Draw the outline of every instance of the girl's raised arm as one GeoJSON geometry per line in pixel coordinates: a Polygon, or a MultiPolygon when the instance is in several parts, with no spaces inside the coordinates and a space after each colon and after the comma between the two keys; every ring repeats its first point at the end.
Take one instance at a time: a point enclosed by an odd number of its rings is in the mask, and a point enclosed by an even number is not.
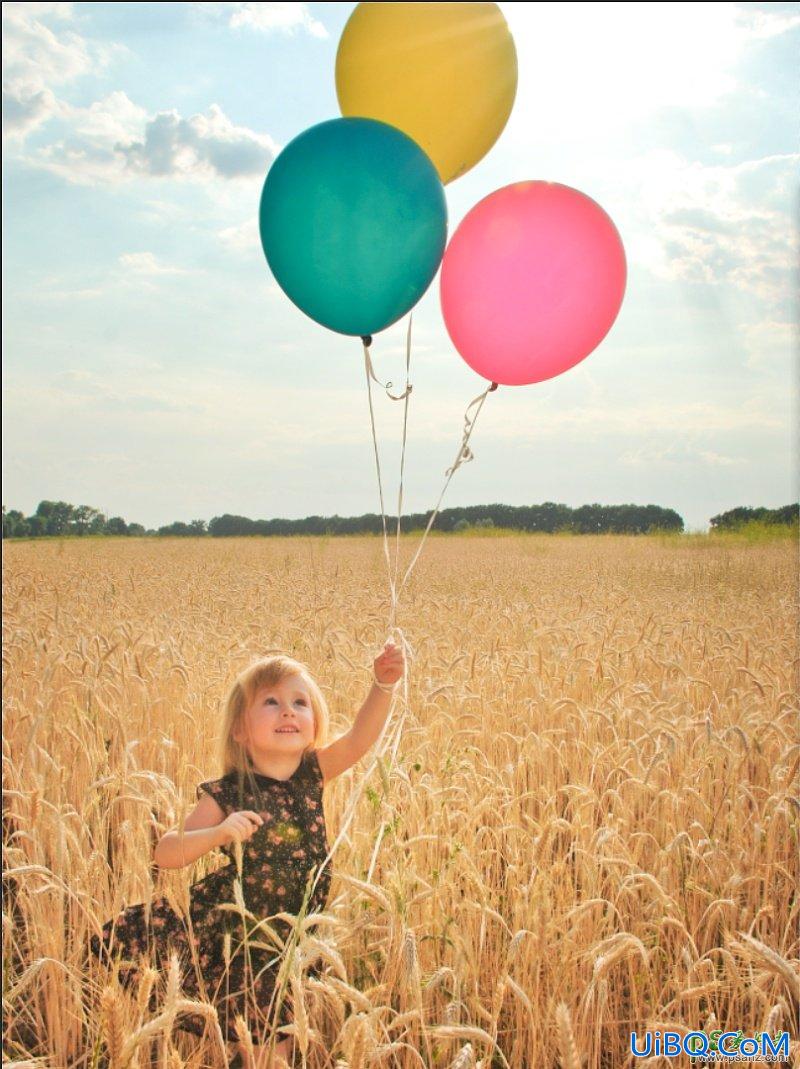
{"type": "Polygon", "coordinates": [[[389,640],[373,663],[374,682],[350,729],[327,746],[316,751],[325,784],[352,766],[370,749],[381,734],[390,709],[392,687],[403,675],[405,662],[402,649],[389,640]]]}

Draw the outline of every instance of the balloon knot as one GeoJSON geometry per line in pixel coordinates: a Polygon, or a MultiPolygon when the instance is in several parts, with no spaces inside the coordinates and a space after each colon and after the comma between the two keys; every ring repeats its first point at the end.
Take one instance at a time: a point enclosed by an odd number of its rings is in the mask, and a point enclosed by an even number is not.
{"type": "Polygon", "coordinates": [[[373,340],[371,335],[365,335],[360,337],[365,347],[369,348],[371,345],[373,340]]]}
{"type": "Polygon", "coordinates": [[[492,392],[496,390],[498,387],[498,383],[496,382],[492,382],[489,388],[488,392],[492,392]]]}

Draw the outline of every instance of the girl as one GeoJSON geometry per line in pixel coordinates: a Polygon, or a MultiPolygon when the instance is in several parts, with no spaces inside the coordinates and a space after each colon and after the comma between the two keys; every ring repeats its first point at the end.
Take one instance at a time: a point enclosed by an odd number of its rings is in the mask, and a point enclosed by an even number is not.
{"type": "MultiPolygon", "coordinates": [[[[233,881],[240,878],[245,907],[260,920],[282,912],[297,915],[329,848],[322,803],[323,786],[361,759],[379,737],[389,710],[391,692],[404,673],[403,650],[389,640],[373,665],[374,682],[350,729],[326,746],[329,712],[324,698],[305,665],[282,654],[259,659],[238,677],[227,698],[222,737],[222,777],[197,786],[198,803],[181,828],[168,831],[155,847],[154,862],[163,868],[183,868],[216,847],[229,857],[229,863],[191,885],[188,927],[164,897],[124,908],[117,918],[103,924],[102,937],[92,936],[91,949],[101,959],[120,954],[129,962],[119,971],[122,984],[137,982],[141,975],[135,959],[153,949],[156,968],[167,966],[170,953],[177,950],[184,967],[183,990],[188,997],[206,997],[216,1006],[223,1035],[228,1042],[239,1042],[233,1020],[241,1013],[253,1034],[256,1061],[238,1044],[246,1069],[272,1069],[291,1057],[291,1038],[275,1045],[276,1060],[268,1060],[266,1037],[279,961],[264,929],[249,935],[256,922],[234,909],[218,909],[221,904],[235,902],[233,881]],[[236,861],[237,846],[241,852],[241,874],[236,861]]],[[[306,906],[306,913],[325,909],[330,883],[329,864],[323,871],[306,906]]],[[[198,1015],[182,1015],[176,1027],[203,1035],[205,1021],[198,1015]]],[[[292,929],[286,921],[268,921],[283,940],[292,929]]],[[[284,1002],[277,1024],[290,1023],[284,1002]]]]}

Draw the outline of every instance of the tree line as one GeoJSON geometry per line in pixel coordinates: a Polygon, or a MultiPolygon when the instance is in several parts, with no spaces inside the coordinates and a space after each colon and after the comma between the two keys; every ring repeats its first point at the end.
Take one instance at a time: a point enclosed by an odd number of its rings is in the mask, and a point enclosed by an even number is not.
{"type": "MultiPolygon", "coordinates": [[[[179,521],[150,530],[137,523],[129,523],[119,516],[108,517],[98,509],[85,505],[74,506],[62,501],[41,501],[33,515],[27,516],[17,510],[2,510],[2,535],[4,539],[22,537],[110,535],[125,536],[233,537],[247,536],[379,534],[384,528],[380,514],[370,513],[355,517],[311,516],[297,520],[279,519],[259,520],[228,514],[215,517],[208,522],[198,519],[187,523],[179,521]]],[[[498,528],[531,532],[584,534],[591,533],[645,534],[655,531],[684,531],[684,521],[676,511],[653,505],[642,506],[630,504],[611,506],[592,504],[575,508],[551,502],[537,505],[513,506],[498,504],[446,508],[438,514],[435,524],[437,531],[449,532],[498,528]]],[[[798,523],[799,506],[793,504],[777,509],[739,507],[712,517],[709,523],[713,529],[735,529],[753,521],[769,524],[798,523]]],[[[404,531],[424,529],[431,513],[414,513],[402,516],[401,525],[404,531]]],[[[386,519],[390,527],[397,522],[391,515],[386,519]]]]}
{"type": "Polygon", "coordinates": [[[776,509],[744,507],[738,507],[710,518],[710,526],[715,529],[723,529],[733,530],[754,522],[770,525],[790,525],[797,524],[800,519],[800,504],[792,504],[776,509]]]}
{"type": "MultiPolygon", "coordinates": [[[[562,504],[546,502],[540,505],[512,506],[497,504],[448,508],[439,511],[435,523],[436,530],[445,532],[492,528],[552,533],[566,531],[577,533],[615,532],[622,533],[645,533],[654,529],[683,530],[683,520],[675,511],[654,506],[621,505],[617,506],[587,505],[574,509],[562,504]]],[[[335,535],[368,533],[379,534],[382,530],[381,514],[368,513],[357,517],[311,516],[301,520],[255,520],[228,514],[212,519],[207,526],[211,535],[221,537],[246,535],[327,534],[335,535]]],[[[420,530],[426,528],[430,512],[406,514],[401,519],[402,530],[420,530]]],[[[396,516],[386,516],[390,529],[396,525],[396,516]]]]}

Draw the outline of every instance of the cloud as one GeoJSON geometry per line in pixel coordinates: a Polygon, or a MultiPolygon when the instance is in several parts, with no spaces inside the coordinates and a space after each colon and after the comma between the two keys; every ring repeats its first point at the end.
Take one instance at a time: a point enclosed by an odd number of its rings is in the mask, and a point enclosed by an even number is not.
{"type": "Polygon", "coordinates": [[[310,443],[365,443],[361,390],[334,391],[303,386],[261,388],[247,376],[216,367],[212,373],[185,373],[156,367],[145,372],[131,361],[129,366],[112,366],[101,372],[72,367],[43,382],[33,375],[18,375],[5,391],[6,410],[12,425],[31,426],[33,418],[63,422],[68,415],[94,425],[112,414],[114,422],[128,431],[143,431],[142,413],[153,413],[146,423],[155,435],[168,427],[176,434],[199,443],[215,443],[235,457],[250,458],[268,446],[271,451],[283,447],[295,453],[310,443]]]}
{"type": "Polygon", "coordinates": [[[234,124],[215,103],[205,113],[183,118],[176,110],[164,111],[152,116],[132,102],[123,91],[117,91],[85,108],[62,106],[61,113],[71,126],[67,136],[27,155],[26,162],[51,170],[71,183],[92,185],[124,182],[135,178],[174,179],[203,183],[219,180],[251,179],[263,176],[278,150],[276,143],[268,136],[234,124]]]}
{"type": "MultiPolygon", "coordinates": [[[[119,89],[85,107],[74,106],[59,98],[53,89],[106,67],[124,47],[114,44],[89,42],[71,29],[72,8],[69,4],[5,4],[3,10],[3,49],[4,71],[3,96],[4,136],[22,145],[28,135],[52,118],[61,124],[60,137],[22,157],[30,164],[45,168],[76,184],[105,184],[138,177],[178,179],[202,182],[262,177],[279,148],[270,136],[237,125],[214,103],[204,112],[185,117],[173,109],[150,114],[119,89]]],[[[302,20],[302,12],[273,14],[278,24],[302,20]]],[[[304,5],[274,5],[278,8],[304,8],[304,5]]]]}
{"type": "Polygon", "coordinates": [[[661,279],[728,287],[759,300],[768,310],[780,308],[789,297],[798,241],[790,220],[791,191],[800,154],[774,155],[730,165],[709,165],[690,161],[672,150],[655,150],[625,164],[637,233],[629,245],[635,257],[661,279]]]}
{"type": "Polygon", "coordinates": [[[635,467],[681,467],[688,466],[692,468],[702,465],[709,467],[726,467],[747,464],[748,460],[740,457],[736,458],[722,455],[710,450],[701,448],[688,444],[671,444],[659,446],[648,445],[627,451],[619,457],[619,463],[635,467]]]}
{"type": "MultiPolygon", "coordinates": [[[[619,405],[611,405],[601,400],[595,405],[579,405],[565,409],[551,405],[541,409],[532,423],[530,412],[530,396],[521,390],[519,395],[509,393],[490,408],[487,404],[481,414],[480,421],[483,433],[492,437],[531,441],[568,436],[583,441],[614,436],[640,438],[644,434],[668,433],[673,436],[702,432],[706,434],[741,433],[748,431],[783,430],[787,425],[782,413],[763,399],[751,398],[741,404],[703,401],[664,404],[660,402],[619,405]]],[[[418,403],[414,423],[427,434],[433,434],[437,426],[436,409],[418,403]]]]}
{"type": "MultiPolygon", "coordinates": [[[[142,388],[141,379],[118,373],[102,376],[86,370],[71,368],[54,376],[51,384],[36,391],[46,407],[51,407],[53,412],[61,410],[62,416],[66,411],[97,415],[110,412],[129,413],[135,417],[141,413],[176,413],[189,411],[193,406],[181,397],[180,393],[173,393],[168,389],[142,388]]],[[[30,390],[24,387],[15,387],[12,391],[13,407],[20,406],[24,409],[32,400],[30,390]]]]}
{"type": "Polygon", "coordinates": [[[142,140],[115,144],[115,150],[121,154],[132,171],[159,177],[219,177],[227,179],[262,175],[277,152],[277,146],[270,137],[233,124],[218,105],[212,104],[206,113],[184,119],[175,111],[161,112],[147,122],[142,140]]]}
{"type": "Polygon", "coordinates": [[[42,277],[37,299],[49,302],[82,301],[103,298],[126,291],[133,292],[156,289],[156,282],[170,277],[197,275],[198,271],[163,262],[151,251],[142,251],[119,255],[117,267],[103,268],[101,281],[92,286],[70,287],[67,279],[57,276],[42,277]]]}
{"type": "Polygon", "coordinates": [[[224,228],[217,233],[222,242],[229,250],[242,253],[261,249],[257,218],[253,215],[242,223],[224,228]]]}
{"type": "Polygon", "coordinates": [[[746,365],[752,370],[763,372],[769,369],[784,375],[788,369],[795,373],[798,336],[798,328],[796,323],[787,321],[766,320],[740,326],[740,335],[746,354],[746,365]]]}
{"type": "Polygon", "coordinates": [[[125,253],[119,257],[119,263],[128,272],[135,275],[155,276],[172,275],[183,275],[191,273],[185,269],[172,265],[165,264],[158,260],[152,252],[125,253]]]}
{"type": "Polygon", "coordinates": [[[209,14],[226,19],[230,27],[234,29],[244,27],[265,33],[276,33],[293,34],[298,31],[303,31],[316,38],[324,39],[329,36],[326,27],[311,15],[307,4],[287,2],[261,3],[233,2],[235,3],[198,3],[193,6],[209,14]]]}
{"type": "Polygon", "coordinates": [[[22,139],[58,112],[58,103],[54,95],[48,89],[37,89],[19,84],[15,86],[4,86],[2,96],[3,134],[5,138],[17,138],[22,139]]]}
{"type": "Polygon", "coordinates": [[[49,119],[64,114],[65,106],[54,94],[53,87],[62,85],[108,66],[113,56],[124,51],[121,45],[89,42],[73,30],[59,25],[57,33],[46,23],[53,20],[67,25],[73,18],[73,5],[53,3],[5,3],[3,9],[3,137],[22,140],[49,119]]]}

